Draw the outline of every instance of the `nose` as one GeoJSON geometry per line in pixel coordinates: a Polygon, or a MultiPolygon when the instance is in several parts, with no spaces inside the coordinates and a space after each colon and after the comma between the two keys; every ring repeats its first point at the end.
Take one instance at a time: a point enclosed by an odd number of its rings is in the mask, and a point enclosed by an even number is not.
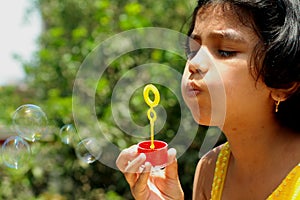
{"type": "Polygon", "coordinates": [[[203,47],[201,47],[198,51],[196,55],[191,59],[187,61],[188,69],[191,74],[199,74],[202,76],[204,76],[207,72],[209,68],[208,67],[209,60],[210,58],[208,55],[207,50],[203,47]]]}

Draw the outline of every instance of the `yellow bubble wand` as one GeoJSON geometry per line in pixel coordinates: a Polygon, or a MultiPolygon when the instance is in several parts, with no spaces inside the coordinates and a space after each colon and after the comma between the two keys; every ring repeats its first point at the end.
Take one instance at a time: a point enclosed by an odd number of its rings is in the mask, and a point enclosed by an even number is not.
{"type": "Polygon", "coordinates": [[[154,123],[157,118],[157,116],[155,111],[153,108],[157,106],[160,100],[160,95],[158,90],[154,85],[150,84],[149,84],[145,86],[143,93],[144,99],[147,104],[150,108],[149,110],[148,108],[147,115],[150,122],[151,143],[150,148],[150,149],[154,149],[155,148],[154,143],[154,123]],[[153,102],[150,98],[149,94],[150,90],[154,95],[154,99],[153,102]]]}

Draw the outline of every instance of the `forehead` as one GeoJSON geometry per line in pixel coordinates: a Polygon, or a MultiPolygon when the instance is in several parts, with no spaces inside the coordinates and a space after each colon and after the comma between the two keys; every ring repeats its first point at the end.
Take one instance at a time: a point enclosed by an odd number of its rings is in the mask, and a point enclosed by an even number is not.
{"type": "Polygon", "coordinates": [[[228,3],[224,3],[220,4],[211,4],[204,6],[198,10],[198,13],[197,13],[195,25],[194,32],[201,32],[205,29],[207,29],[211,28],[215,30],[222,30],[230,28],[231,29],[239,30],[243,30],[255,35],[254,30],[254,29],[251,22],[251,18],[250,14],[246,13],[238,8],[228,3]]]}

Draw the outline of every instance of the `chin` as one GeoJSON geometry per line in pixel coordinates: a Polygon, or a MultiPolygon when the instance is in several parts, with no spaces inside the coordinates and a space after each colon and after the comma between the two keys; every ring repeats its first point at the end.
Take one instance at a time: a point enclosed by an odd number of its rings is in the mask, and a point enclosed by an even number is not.
{"type": "Polygon", "coordinates": [[[199,125],[206,126],[213,126],[212,123],[211,125],[209,120],[204,120],[198,119],[200,120],[196,121],[199,125]]]}
{"type": "Polygon", "coordinates": [[[206,126],[210,126],[211,125],[210,123],[211,121],[210,118],[211,120],[210,116],[201,115],[201,113],[197,112],[193,112],[192,108],[191,111],[191,112],[194,120],[197,124],[206,126]]]}

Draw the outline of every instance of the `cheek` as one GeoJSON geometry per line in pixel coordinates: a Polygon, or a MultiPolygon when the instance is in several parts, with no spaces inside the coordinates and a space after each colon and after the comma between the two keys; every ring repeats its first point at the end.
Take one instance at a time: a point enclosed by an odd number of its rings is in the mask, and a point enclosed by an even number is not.
{"type": "Polygon", "coordinates": [[[226,113],[231,119],[240,120],[242,116],[248,116],[253,113],[260,111],[265,107],[264,102],[268,99],[269,93],[265,86],[261,84],[256,84],[255,80],[249,75],[244,75],[240,74],[236,74],[236,78],[232,76],[228,76],[226,80],[224,80],[224,84],[226,93],[226,113]]]}
{"type": "Polygon", "coordinates": [[[208,91],[209,104],[207,104],[207,109],[209,109],[210,124],[214,126],[221,126],[224,122],[225,117],[227,110],[227,101],[229,100],[227,96],[227,88],[230,83],[225,80],[224,77],[222,77],[220,73],[211,72],[213,73],[207,73],[204,79],[207,87],[208,91]]]}
{"type": "Polygon", "coordinates": [[[211,99],[213,101],[211,102],[225,100],[226,92],[226,88],[229,86],[226,84],[230,84],[231,83],[227,81],[226,77],[221,74],[221,73],[214,71],[210,71],[205,75],[204,80],[205,83],[211,99]]]}
{"type": "Polygon", "coordinates": [[[254,82],[253,78],[249,74],[249,70],[248,72],[247,66],[240,63],[241,64],[231,64],[230,66],[219,64],[219,67],[209,71],[205,76],[205,82],[212,97],[218,99],[219,101],[223,100],[224,101],[229,101],[229,96],[232,97],[240,95],[238,94],[245,95],[242,93],[248,93],[249,90],[254,86],[254,82]]]}

